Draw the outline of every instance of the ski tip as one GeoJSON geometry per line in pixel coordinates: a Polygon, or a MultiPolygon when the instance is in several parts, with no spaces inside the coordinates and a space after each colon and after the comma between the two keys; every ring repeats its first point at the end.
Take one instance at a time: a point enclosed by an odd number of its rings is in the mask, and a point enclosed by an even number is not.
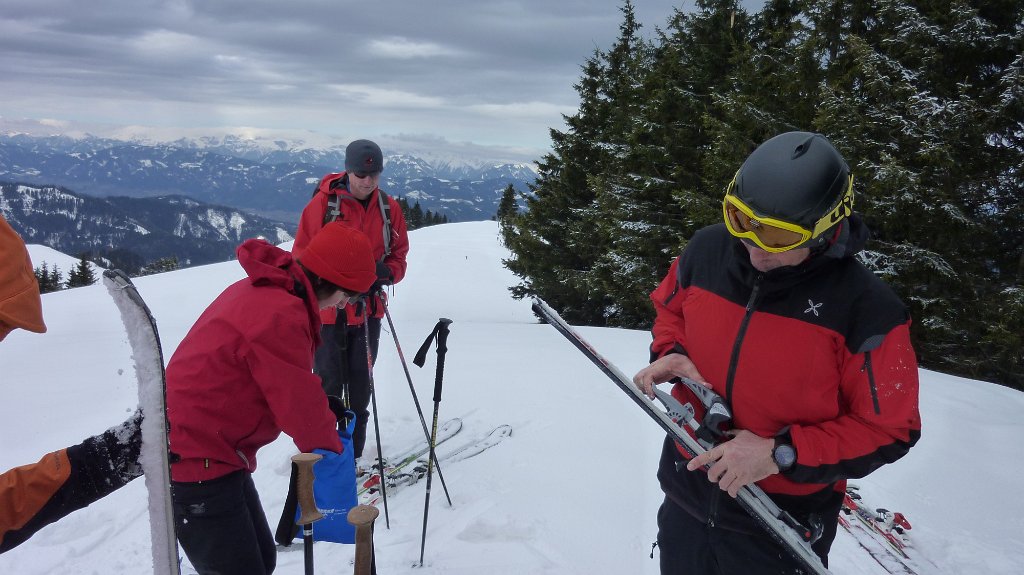
{"type": "Polygon", "coordinates": [[[108,269],[103,271],[103,276],[121,285],[132,285],[131,278],[123,271],[119,269],[108,269]]]}

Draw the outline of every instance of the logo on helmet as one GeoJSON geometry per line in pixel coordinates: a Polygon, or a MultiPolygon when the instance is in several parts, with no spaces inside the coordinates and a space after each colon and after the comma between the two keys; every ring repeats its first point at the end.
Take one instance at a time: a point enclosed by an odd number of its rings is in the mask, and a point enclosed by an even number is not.
{"type": "Polygon", "coordinates": [[[852,175],[849,184],[847,191],[841,199],[838,205],[831,212],[829,216],[830,223],[834,224],[846,217],[852,215],[853,211],[852,175]]]}

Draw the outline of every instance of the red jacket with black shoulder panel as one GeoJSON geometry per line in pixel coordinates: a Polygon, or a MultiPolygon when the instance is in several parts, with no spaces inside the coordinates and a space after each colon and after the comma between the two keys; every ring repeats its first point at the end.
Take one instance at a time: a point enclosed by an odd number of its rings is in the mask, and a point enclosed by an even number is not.
{"type": "MultiPolygon", "coordinates": [[[[653,359],[669,353],[686,353],[701,374],[733,406],[734,426],[767,438],[788,431],[799,456],[795,467],[787,473],[770,476],[757,483],[786,509],[788,502],[804,499],[797,507],[802,516],[812,511],[815,503],[829,499],[828,493],[845,490],[845,479],[863,477],[881,465],[900,459],[919,439],[921,423],[918,407],[918,369],[909,334],[910,316],[897,295],[853,257],[867,239],[867,231],[856,216],[846,222],[835,244],[800,265],[761,273],[752,267],[744,245],[720,224],[698,231],[651,297],[657,312],[651,349],[653,359]]],[[[719,489],[700,472],[678,472],[664,461],[658,475],[668,496],[698,516],[707,512],[707,499],[719,489]]],[[[682,402],[695,401],[687,387],[676,384],[672,394],[682,402]]]]}

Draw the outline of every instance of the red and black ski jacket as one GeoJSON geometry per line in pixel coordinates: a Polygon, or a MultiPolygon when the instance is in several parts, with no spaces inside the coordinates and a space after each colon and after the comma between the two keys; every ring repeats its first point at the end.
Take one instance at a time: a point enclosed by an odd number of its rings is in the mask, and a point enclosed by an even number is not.
{"type": "MultiPolygon", "coordinates": [[[[909,334],[910,314],[894,292],[854,257],[867,241],[867,230],[856,216],[847,220],[830,247],[799,265],[761,272],[751,266],[747,249],[719,223],[696,233],[651,297],[658,314],[653,328],[652,359],[671,353],[686,353],[706,380],[732,405],[735,426],[766,438],[786,434],[797,451],[797,463],[788,473],[768,476],[757,484],[783,507],[799,517],[838,509],[836,495],[845,491],[845,479],[863,477],[880,466],[900,458],[919,440],[918,369],[909,334]]],[[[743,530],[757,530],[736,504],[718,507],[722,491],[700,471],[689,472],[675,464],[684,458],[681,451],[667,450],[658,475],[670,499],[702,519],[743,530]]],[[[701,405],[684,385],[676,384],[672,394],[681,401],[701,405]]]]}

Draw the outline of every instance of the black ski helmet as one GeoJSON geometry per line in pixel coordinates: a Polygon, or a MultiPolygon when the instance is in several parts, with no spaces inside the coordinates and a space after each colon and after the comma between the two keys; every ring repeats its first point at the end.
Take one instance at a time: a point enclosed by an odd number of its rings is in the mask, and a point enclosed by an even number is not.
{"type": "MultiPolygon", "coordinates": [[[[795,224],[809,230],[814,230],[819,221],[831,213],[830,228],[852,213],[852,189],[845,209],[836,209],[844,198],[851,183],[849,167],[843,157],[823,135],[807,132],[787,132],[769,139],[756,148],[744,162],[736,175],[734,186],[730,192],[759,215],[795,224]]],[[[827,239],[820,234],[821,241],[827,239]]]]}

